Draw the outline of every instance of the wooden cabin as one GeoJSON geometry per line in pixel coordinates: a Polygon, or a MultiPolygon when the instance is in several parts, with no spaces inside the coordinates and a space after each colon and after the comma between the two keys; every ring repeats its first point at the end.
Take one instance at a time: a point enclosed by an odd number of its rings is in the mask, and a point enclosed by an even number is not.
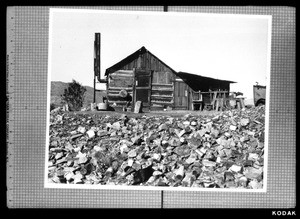
{"type": "Polygon", "coordinates": [[[106,70],[105,74],[107,83],[107,96],[108,104],[116,110],[118,111],[127,108],[127,110],[132,111],[137,100],[143,102],[143,112],[168,109],[189,110],[193,109],[193,91],[205,91],[211,89],[215,90],[218,89],[229,89],[229,83],[234,83],[229,81],[223,81],[182,72],[178,73],[144,47],[143,47],[106,70]]]}

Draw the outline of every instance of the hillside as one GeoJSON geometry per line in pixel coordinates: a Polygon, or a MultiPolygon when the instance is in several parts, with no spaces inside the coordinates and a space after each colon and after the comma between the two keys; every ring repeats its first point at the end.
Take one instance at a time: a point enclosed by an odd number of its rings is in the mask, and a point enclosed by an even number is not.
{"type": "MultiPolygon", "coordinates": [[[[61,95],[63,95],[64,91],[68,86],[68,83],[63,82],[59,81],[51,81],[51,98],[50,102],[51,104],[55,104],[57,106],[61,106],[61,95]]],[[[93,102],[93,88],[89,86],[84,86],[86,89],[84,101],[84,106],[86,106],[93,102]]],[[[96,92],[96,101],[97,103],[102,102],[102,97],[106,95],[106,91],[102,91],[104,92],[96,92]]]]}

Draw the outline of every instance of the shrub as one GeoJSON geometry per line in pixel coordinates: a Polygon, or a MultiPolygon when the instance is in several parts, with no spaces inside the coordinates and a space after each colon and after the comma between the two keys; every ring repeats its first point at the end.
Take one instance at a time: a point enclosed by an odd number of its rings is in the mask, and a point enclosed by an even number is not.
{"type": "Polygon", "coordinates": [[[79,111],[83,105],[84,97],[85,91],[86,93],[86,88],[84,87],[78,82],[73,79],[71,83],[70,82],[68,88],[64,90],[64,95],[63,93],[62,98],[63,102],[67,103],[70,111],[79,111]]]}
{"type": "Polygon", "coordinates": [[[56,108],[56,105],[53,103],[51,103],[50,106],[50,111],[51,111],[56,108]]]}

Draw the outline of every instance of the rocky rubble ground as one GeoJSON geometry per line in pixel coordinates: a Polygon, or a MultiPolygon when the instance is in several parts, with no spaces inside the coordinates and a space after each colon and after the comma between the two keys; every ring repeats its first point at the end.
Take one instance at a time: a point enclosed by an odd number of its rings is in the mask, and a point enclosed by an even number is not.
{"type": "Polygon", "coordinates": [[[109,115],[101,114],[75,114],[63,112],[59,109],[51,110],[50,123],[50,133],[48,167],[48,181],[54,183],[78,184],[121,185],[164,186],[177,187],[224,188],[239,188],[258,189],[263,187],[264,147],[264,132],[265,110],[264,106],[249,109],[225,111],[210,115],[194,115],[188,114],[181,117],[174,117],[163,115],[140,114],[134,117],[126,114],[121,115],[113,114],[109,115]]]}

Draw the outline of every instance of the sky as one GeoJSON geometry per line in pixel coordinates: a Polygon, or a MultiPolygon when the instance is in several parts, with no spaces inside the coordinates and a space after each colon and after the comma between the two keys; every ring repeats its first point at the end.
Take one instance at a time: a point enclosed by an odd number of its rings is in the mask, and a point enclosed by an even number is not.
{"type": "MultiPolygon", "coordinates": [[[[235,81],[235,84],[231,84],[230,91],[236,91],[243,92],[245,97],[249,99],[253,98],[253,86],[257,82],[261,85],[267,85],[267,78],[269,74],[270,56],[270,32],[269,28],[270,20],[268,16],[234,15],[208,14],[157,12],[135,12],[68,9],[51,9],[50,15],[49,50],[49,72],[51,81],[57,81],[70,82],[74,79],[85,85],[93,87],[94,71],[94,41],[95,33],[101,33],[101,77],[104,78],[105,70],[139,49],[143,46],[176,71],[181,71],[219,79],[235,81]]],[[[105,89],[105,84],[97,84],[97,89],[105,89]]]]}

